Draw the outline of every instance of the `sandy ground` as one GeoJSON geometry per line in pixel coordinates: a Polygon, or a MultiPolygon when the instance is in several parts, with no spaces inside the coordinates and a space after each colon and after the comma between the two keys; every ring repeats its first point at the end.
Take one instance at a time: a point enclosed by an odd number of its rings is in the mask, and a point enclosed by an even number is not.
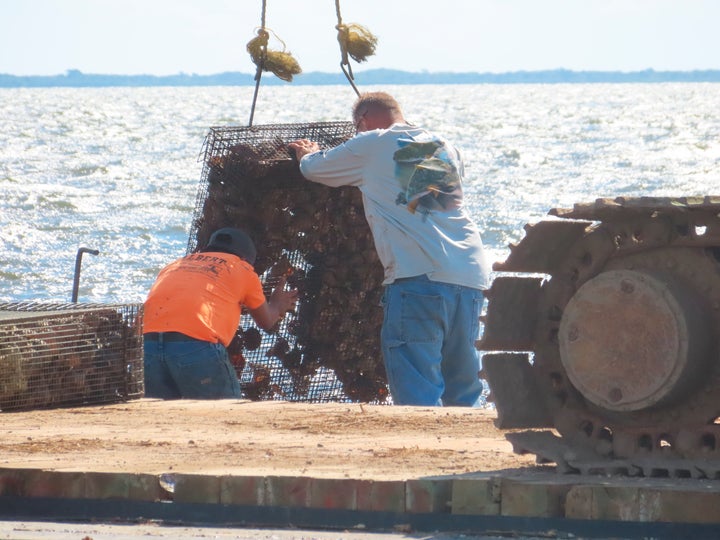
{"type": "Polygon", "coordinates": [[[513,469],[520,473],[534,469],[534,457],[514,455],[503,434],[493,426],[494,411],[484,409],[377,406],[353,404],[307,404],[271,401],[253,402],[242,400],[196,401],[190,400],[168,401],[143,399],[125,403],[64,409],[1,413],[3,435],[0,444],[0,467],[23,467],[70,471],[133,472],[159,474],[168,472],[245,475],[296,475],[334,478],[401,479],[513,469]]]}
{"type": "MultiPolygon", "coordinates": [[[[150,540],[155,539],[168,540],[338,540],[505,540],[508,536],[478,535],[463,533],[410,533],[339,531],[286,530],[278,529],[249,529],[173,526],[158,524],[100,524],[56,523],[19,521],[17,522],[0,522],[0,539],[27,540],[47,539],[60,540],[135,540],[139,539],[150,540]]],[[[512,538],[519,540],[547,540],[548,536],[538,537],[527,537],[513,534],[512,538]]]]}

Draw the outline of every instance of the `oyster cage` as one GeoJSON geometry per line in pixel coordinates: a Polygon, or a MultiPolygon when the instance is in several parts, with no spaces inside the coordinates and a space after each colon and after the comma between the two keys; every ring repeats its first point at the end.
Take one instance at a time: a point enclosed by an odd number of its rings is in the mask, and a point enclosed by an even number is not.
{"type": "Polygon", "coordinates": [[[55,304],[28,302],[0,304],[0,409],[4,411],[86,405],[123,401],[142,397],[144,393],[144,376],[141,325],[142,305],[84,304],[55,304]]]}
{"type": "Polygon", "coordinates": [[[299,292],[297,308],[270,334],[258,330],[249,314],[242,315],[239,329],[229,348],[230,357],[237,371],[245,397],[255,400],[277,399],[312,402],[346,401],[384,403],[389,400],[379,341],[383,315],[381,305],[383,272],[364,213],[360,191],[353,187],[332,188],[305,180],[287,146],[289,142],[302,138],[317,141],[323,149],[336,146],[354,134],[354,126],[349,121],[301,124],[281,124],[246,127],[211,128],[204,144],[203,169],[188,244],[188,254],[205,245],[214,230],[230,226],[243,229],[253,238],[257,249],[255,267],[267,297],[282,275],[299,292]]]}

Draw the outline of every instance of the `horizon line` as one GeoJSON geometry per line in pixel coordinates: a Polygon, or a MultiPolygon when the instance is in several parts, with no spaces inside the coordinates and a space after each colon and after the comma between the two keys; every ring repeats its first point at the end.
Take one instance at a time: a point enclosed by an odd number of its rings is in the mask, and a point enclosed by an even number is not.
{"type": "MultiPolygon", "coordinates": [[[[641,74],[645,73],[668,74],[707,72],[720,72],[720,68],[666,69],[647,68],[630,70],[618,69],[574,69],[562,67],[558,68],[528,69],[521,69],[501,71],[453,71],[431,70],[425,69],[417,71],[389,68],[373,68],[362,70],[354,70],[355,74],[378,72],[388,72],[405,73],[415,75],[484,75],[491,76],[521,74],[554,73],[560,72],[573,73],[588,73],[602,74],[606,73],[625,74],[641,74]]],[[[142,77],[174,77],[178,76],[201,77],[208,77],[232,74],[246,75],[254,77],[256,73],[233,70],[200,74],[196,72],[179,71],[172,73],[159,74],[153,73],[122,73],[82,71],[76,68],[68,68],[63,73],[45,74],[20,74],[0,72],[0,76],[25,77],[64,77],[76,75],[93,76],[142,77]]],[[[314,74],[319,75],[345,75],[334,71],[303,71],[295,76],[314,74]]],[[[265,72],[269,75],[273,74],[265,72]]]]}
{"type": "MultiPolygon", "coordinates": [[[[365,85],[432,85],[505,84],[584,84],[603,83],[608,84],[641,83],[720,83],[720,70],[660,71],[650,68],[635,72],[615,71],[575,71],[562,68],[547,70],[494,73],[466,72],[412,72],[383,68],[374,68],[355,73],[350,80],[361,82],[365,85]]],[[[169,75],[131,74],[105,74],[85,73],[76,69],[69,69],[64,74],[52,75],[22,75],[0,74],[0,88],[43,88],[158,87],[254,86],[259,83],[254,74],[235,71],[205,75],[182,73],[169,75]]],[[[270,86],[293,84],[300,85],[323,86],[344,84],[348,79],[344,73],[332,72],[309,72],[296,75],[289,81],[279,78],[272,73],[263,78],[264,84],[270,86]]]]}

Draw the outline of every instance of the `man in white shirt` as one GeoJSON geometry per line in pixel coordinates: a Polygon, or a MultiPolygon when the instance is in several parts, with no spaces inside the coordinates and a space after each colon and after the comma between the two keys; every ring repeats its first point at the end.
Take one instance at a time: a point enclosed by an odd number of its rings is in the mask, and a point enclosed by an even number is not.
{"type": "Polygon", "coordinates": [[[381,335],[382,352],[393,402],[399,405],[436,405],[473,406],[478,404],[483,387],[478,377],[479,357],[474,345],[479,333],[479,318],[483,301],[482,291],[487,285],[489,270],[478,228],[464,209],[462,185],[463,166],[460,154],[450,143],[426,130],[406,123],[397,100],[383,91],[361,94],[352,107],[357,136],[332,149],[321,151],[317,143],[303,139],[289,144],[300,161],[300,170],[307,179],[333,187],[352,185],[358,187],[362,193],[365,212],[384,271],[384,319],[381,335]]]}

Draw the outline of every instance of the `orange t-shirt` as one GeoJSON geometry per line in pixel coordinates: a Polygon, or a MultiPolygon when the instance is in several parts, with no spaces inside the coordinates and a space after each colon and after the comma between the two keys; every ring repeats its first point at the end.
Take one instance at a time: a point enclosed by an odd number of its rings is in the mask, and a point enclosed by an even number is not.
{"type": "Polygon", "coordinates": [[[201,252],[188,255],[169,264],[161,270],[146,299],[143,317],[143,332],[179,332],[197,339],[215,343],[220,342],[227,347],[237,331],[243,305],[250,309],[256,309],[266,301],[260,279],[249,263],[234,255],[217,252],[201,252]]]}

